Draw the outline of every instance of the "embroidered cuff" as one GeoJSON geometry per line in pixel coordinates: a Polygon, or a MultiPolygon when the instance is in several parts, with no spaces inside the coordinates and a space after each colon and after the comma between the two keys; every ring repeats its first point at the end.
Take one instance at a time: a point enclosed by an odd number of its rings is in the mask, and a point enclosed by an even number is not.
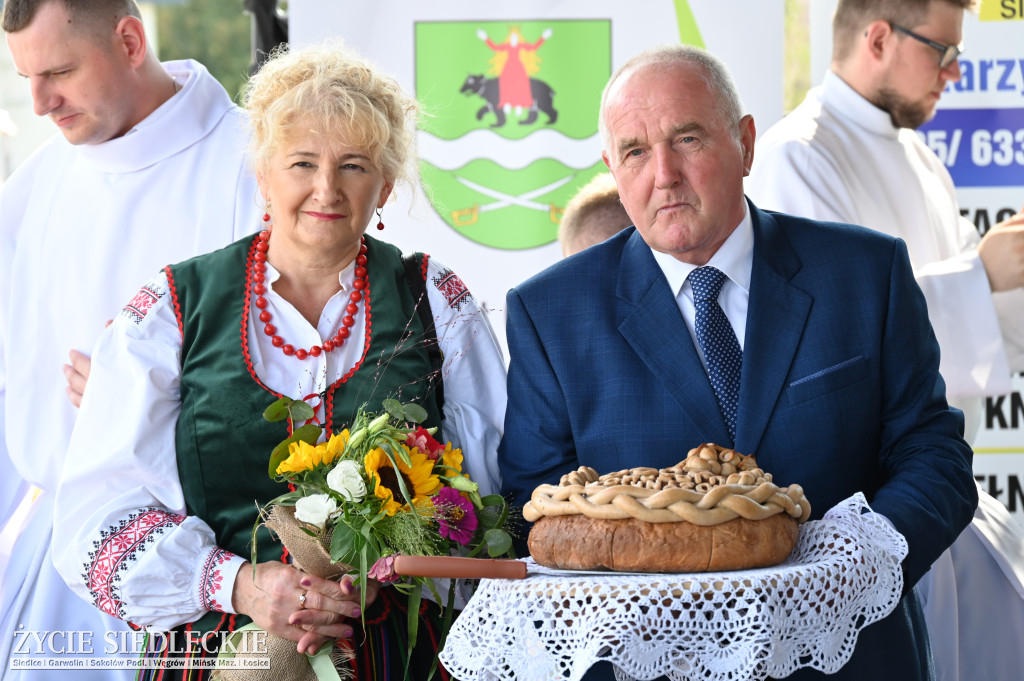
{"type": "Polygon", "coordinates": [[[245,563],[245,559],[218,547],[213,547],[206,555],[203,561],[198,581],[199,594],[198,599],[200,606],[204,610],[235,614],[232,604],[233,587],[236,576],[241,566],[245,563]]]}
{"type": "Polygon", "coordinates": [[[89,561],[84,567],[83,580],[93,596],[93,604],[107,614],[126,620],[126,610],[120,594],[122,578],[129,568],[140,558],[146,547],[162,534],[177,527],[185,520],[184,516],[174,514],[155,508],[144,508],[130,514],[116,524],[100,532],[100,539],[94,543],[95,550],[89,553],[89,561]]]}

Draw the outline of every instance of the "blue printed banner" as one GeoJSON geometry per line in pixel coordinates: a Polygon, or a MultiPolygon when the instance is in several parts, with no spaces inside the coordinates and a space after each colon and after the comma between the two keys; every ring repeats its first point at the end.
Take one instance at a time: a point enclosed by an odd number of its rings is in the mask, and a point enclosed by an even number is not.
{"type": "Polygon", "coordinates": [[[948,168],[957,187],[991,187],[1024,186],[1024,108],[1008,109],[940,109],[934,119],[919,129],[918,133],[948,168]]]}

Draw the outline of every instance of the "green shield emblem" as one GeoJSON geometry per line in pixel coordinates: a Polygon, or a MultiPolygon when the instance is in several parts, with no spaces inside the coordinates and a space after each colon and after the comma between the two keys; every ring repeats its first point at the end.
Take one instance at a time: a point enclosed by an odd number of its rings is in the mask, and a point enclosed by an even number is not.
{"type": "Polygon", "coordinates": [[[421,172],[428,198],[442,219],[458,233],[482,245],[502,249],[529,249],[555,241],[562,210],[569,199],[596,174],[604,171],[597,122],[601,92],[611,73],[611,22],[606,20],[561,21],[477,22],[419,22],[415,24],[416,92],[426,114],[420,132],[421,172]]]}

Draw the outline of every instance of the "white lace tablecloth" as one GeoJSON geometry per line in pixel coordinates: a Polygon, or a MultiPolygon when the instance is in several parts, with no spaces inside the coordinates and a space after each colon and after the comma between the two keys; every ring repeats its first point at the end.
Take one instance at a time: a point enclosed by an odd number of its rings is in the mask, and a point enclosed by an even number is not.
{"type": "Polygon", "coordinates": [[[535,680],[578,681],[592,664],[602,659],[614,663],[618,679],[653,679],[664,674],[677,681],[734,681],[786,676],[802,666],[833,674],[851,657],[859,630],[894,611],[904,586],[900,564],[908,550],[905,540],[883,518],[871,512],[863,495],[857,494],[829,511],[822,520],[802,524],[797,547],[786,562],[773,568],[715,573],[665,574],[635,574],[561,571],[544,568],[527,558],[530,576],[523,580],[484,580],[453,625],[440,658],[446,668],[460,681],[535,680]]]}

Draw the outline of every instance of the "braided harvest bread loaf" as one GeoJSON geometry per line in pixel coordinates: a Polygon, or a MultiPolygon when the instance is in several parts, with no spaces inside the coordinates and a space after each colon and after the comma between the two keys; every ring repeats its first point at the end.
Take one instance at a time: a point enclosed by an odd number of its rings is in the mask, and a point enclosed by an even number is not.
{"type": "Polygon", "coordinates": [[[775,565],[785,560],[797,542],[798,524],[809,518],[810,506],[799,484],[781,488],[772,482],[771,476],[758,468],[754,458],[710,443],[691,449],[685,461],[667,469],[635,468],[599,476],[594,469],[585,466],[564,476],[558,485],[540,485],[522,511],[526,520],[534,522],[528,541],[532,556],[539,564],[562,569],[603,569],[644,572],[694,572],[745,569],[775,565]]]}

